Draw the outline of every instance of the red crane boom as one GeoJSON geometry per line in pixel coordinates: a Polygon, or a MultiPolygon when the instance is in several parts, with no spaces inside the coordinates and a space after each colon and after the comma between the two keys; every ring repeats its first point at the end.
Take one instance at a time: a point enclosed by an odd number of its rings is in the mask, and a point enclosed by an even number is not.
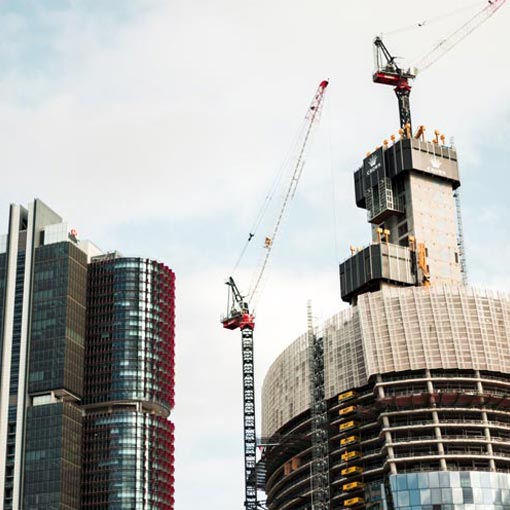
{"type": "MultiPolygon", "coordinates": [[[[256,510],[259,506],[257,499],[256,460],[256,435],[254,365],[253,332],[255,325],[255,315],[250,311],[249,304],[239,290],[233,278],[229,277],[226,283],[229,287],[229,302],[227,308],[227,315],[221,319],[224,328],[232,330],[240,329],[242,338],[242,364],[243,398],[244,450],[245,498],[245,510],[256,510]]],[[[266,247],[267,251],[253,290],[250,295],[252,297],[257,289],[267,265],[268,259],[282,219],[289,203],[294,195],[302,170],[304,153],[315,121],[319,118],[324,94],[329,81],[322,81],[319,86],[305,117],[307,124],[304,137],[297,156],[291,180],[281,206],[280,212],[273,230],[272,238],[266,238],[266,247]]]]}

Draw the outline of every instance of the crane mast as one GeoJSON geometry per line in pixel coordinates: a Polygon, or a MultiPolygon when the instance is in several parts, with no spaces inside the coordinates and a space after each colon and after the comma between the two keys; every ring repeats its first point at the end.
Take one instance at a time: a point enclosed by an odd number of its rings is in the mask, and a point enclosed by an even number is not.
{"type": "Polygon", "coordinates": [[[231,330],[240,329],[242,340],[242,367],[243,389],[243,419],[244,453],[245,495],[245,510],[257,510],[257,490],[255,473],[256,459],[256,434],[255,411],[255,400],[253,351],[253,332],[255,325],[254,315],[250,313],[249,308],[232,277],[226,281],[232,298],[227,314],[222,320],[223,327],[231,330]]]}
{"type": "Polygon", "coordinates": [[[310,374],[310,384],[309,382],[311,421],[311,444],[312,448],[311,455],[311,502],[313,510],[328,510],[330,497],[329,482],[329,437],[328,432],[329,426],[327,404],[325,397],[324,376],[324,341],[322,335],[316,335],[314,330],[311,303],[309,301],[307,313],[310,374]]]}
{"type": "MultiPolygon", "coordinates": [[[[257,499],[256,454],[257,443],[256,436],[254,366],[254,352],[253,333],[255,325],[255,317],[249,306],[251,299],[246,300],[239,290],[233,278],[229,277],[226,283],[229,288],[229,301],[226,314],[221,320],[223,327],[232,330],[241,329],[242,362],[243,407],[244,463],[245,493],[245,501],[244,505],[246,510],[256,510],[260,505],[257,499]]],[[[328,85],[328,81],[321,81],[305,117],[307,123],[304,138],[297,155],[293,173],[280,210],[271,238],[266,238],[266,247],[267,251],[261,268],[258,273],[254,289],[250,294],[250,298],[252,298],[263,276],[280,224],[288,205],[293,198],[303,167],[303,159],[306,147],[309,140],[313,125],[319,119],[325,89],[328,85]]]]}

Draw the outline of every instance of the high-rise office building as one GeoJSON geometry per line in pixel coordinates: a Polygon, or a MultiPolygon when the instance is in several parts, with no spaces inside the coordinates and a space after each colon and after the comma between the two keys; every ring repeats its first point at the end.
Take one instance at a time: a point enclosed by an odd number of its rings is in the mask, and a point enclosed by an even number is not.
{"type": "Polygon", "coordinates": [[[1,349],[0,428],[0,510],[19,510],[136,508],[173,509],[173,425],[167,420],[173,405],[174,307],[174,274],[168,267],[154,261],[101,254],[92,243],[78,240],[75,231],[39,199],[28,206],[11,205],[8,235],[0,237],[0,327],[1,349]]]}
{"type": "Polygon", "coordinates": [[[341,295],[352,306],[297,340],[278,357],[265,376],[262,400],[263,436],[269,438],[261,465],[269,510],[341,509],[406,510],[508,510],[510,504],[510,296],[466,286],[456,198],[459,179],[456,151],[437,140],[432,142],[404,137],[369,154],[355,175],[356,204],[367,211],[372,230],[372,243],[364,249],[352,249],[352,256],[340,265],[341,295]],[[324,446],[315,439],[325,437],[324,446]]]}
{"type": "Polygon", "coordinates": [[[156,509],[167,510],[173,508],[173,426],[168,418],[174,402],[174,275],[165,265],[148,259],[119,257],[116,253],[94,258],[89,267],[88,317],[85,362],[84,417],[83,482],[83,509],[116,508],[156,509]]]}

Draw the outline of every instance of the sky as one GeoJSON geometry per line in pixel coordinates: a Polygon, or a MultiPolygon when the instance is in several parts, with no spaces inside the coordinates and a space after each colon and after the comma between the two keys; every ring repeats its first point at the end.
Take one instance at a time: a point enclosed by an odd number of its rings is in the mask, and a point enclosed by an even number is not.
{"type": "MultiPolygon", "coordinates": [[[[372,83],[372,38],[382,32],[389,49],[411,62],[481,9],[485,1],[431,0],[425,3],[396,0],[379,1],[201,0],[0,0],[0,232],[6,232],[9,203],[26,204],[37,196],[62,215],[83,239],[91,239],[104,250],[159,259],[173,268],[177,276],[177,370],[176,407],[171,417],[176,425],[176,509],[181,510],[243,508],[243,477],[240,334],[222,329],[219,320],[227,305],[225,284],[276,174],[296,157],[290,148],[319,82],[330,79],[320,123],[311,142],[299,186],[274,248],[258,305],[255,335],[257,394],[265,373],[278,354],[306,329],[306,302],[312,300],[316,324],[345,307],[339,296],[338,263],[349,256],[349,245],[362,246],[370,242],[366,212],[355,207],[352,175],[366,154],[398,129],[398,109],[392,90],[372,83]]],[[[510,277],[505,264],[510,259],[509,216],[510,63],[508,59],[510,6],[505,4],[496,15],[416,79],[411,97],[413,122],[455,138],[461,168],[463,217],[470,284],[510,292],[510,277]]],[[[234,277],[244,292],[257,266],[262,244],[283,194],[276,192],[271,210],[234,277]]]]}

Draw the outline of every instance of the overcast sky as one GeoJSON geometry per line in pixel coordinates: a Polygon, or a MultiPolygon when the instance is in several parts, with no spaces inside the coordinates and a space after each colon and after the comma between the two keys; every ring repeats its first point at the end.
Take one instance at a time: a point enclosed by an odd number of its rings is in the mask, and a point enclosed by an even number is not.
{"type": "MultiPolygon", "coordinates": [[[[256,355],[258,388],[273,359],[306,328],[306,301],[311,298],[318,321],[340,310],[338,263],[349,255],[349,244],[360,246],[370,241],[366,212],[355,208],[352,175],[367,152],[398,130],[398,110],[391,88],[372,84],[372,41],[375,34],[394,32],[384,39],[394,54],[414,59],[484,6],[484,1],[454,0],[405,1],[285,0],[10,0],[1,0],[0,11],[0,233],[7,230],[8,203],[27,203],[38,196],[68,220],[82,238],[92,238],[104,251],[116,249],[125,254],[157,258],[172,267],[177,275],[177,405],[173,416],[177,429],[176,509],[181,510],[243,508],[240,334],[222,330],[218,319],[227,304],[224,278],[229,275],[276,172],[281,166],[320,80],[330,79],[323,115],[309,152],[300,185],[275,248],[257,312],[256,355]],[[397,31],[431,18],[422,29],[397,31]],[[458,14],[435,19],[464,7],[458,14]]],[[[510,6],[505,5],[496,15],[417,79],[411,98],[414,122],[455,137],[461,165],[464,224],[470,281],[474,285],[510,291],[509,199],[510,79],[509,46],[510,6]]],[[[241,287],[247,287],[265,232],[253,242],[253,252],[236,276],[241,287]]]]}

